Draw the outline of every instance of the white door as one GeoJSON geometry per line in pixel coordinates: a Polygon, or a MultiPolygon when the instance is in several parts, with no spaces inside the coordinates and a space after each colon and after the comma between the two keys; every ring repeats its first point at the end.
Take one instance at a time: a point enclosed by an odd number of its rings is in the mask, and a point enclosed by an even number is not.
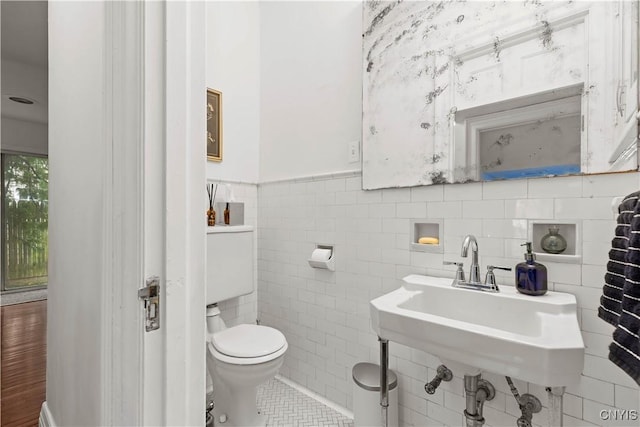
{"type": "Polygon", "coordinates": [[[42,425],[204,425],[205,398],[204,310],[205,204],[205,44],[204,4],[200,2],[49,2],[50,273],[48,314],[47,395],[41,418],[42,425]],[[144,332],[144,309],[136,294],[152,275],[160,279],[160,329],[144,332]]]}

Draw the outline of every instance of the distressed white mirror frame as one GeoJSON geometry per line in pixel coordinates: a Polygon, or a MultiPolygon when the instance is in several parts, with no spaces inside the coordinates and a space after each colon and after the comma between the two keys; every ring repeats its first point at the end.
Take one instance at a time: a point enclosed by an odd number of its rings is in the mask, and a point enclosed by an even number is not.
{"type": "Polygon", "coordinates": [[[447,182],[464,182],[480,178],[472,145],[467,139],[469,129],[461,129],[463,122],[474,123],[473,115],[486,116],[494,111],[482,109],[502,102],[520,108],[546,100],[561,100],[559,93],[581,87],[580,113],[582,117],[580,173],[597,173],[637,169],[637,120],[638,90],[637,55],[628,55],[630,40],[637,46],[637,3],[620,1],[616,2],[558,2],[543,5],[539,2],[500,3],[499,8],[524,8],[511,15],[512,11],[492,10],[489,2],[441,5],[421,2],[364,4],[363,150],[363,185],[364,189],[426,185],[447,182]],[[469,20],[469,29],[456,34],[454,20],[458,23],[469,20]],[[433,27],[444,28],[438,33],[433,27]]]}

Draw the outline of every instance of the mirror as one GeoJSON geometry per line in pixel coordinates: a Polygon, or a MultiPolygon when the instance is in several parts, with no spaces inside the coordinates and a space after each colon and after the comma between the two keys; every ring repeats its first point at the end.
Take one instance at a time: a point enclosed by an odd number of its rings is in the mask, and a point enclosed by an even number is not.
{"type": "Polygon", "coordinates": [[[613,172],[637,169],[638,53],[638,3],[625,1],[603,2],[566,2],[526,0],[510,2],[364,2],[363,18],[363,188],[369,189],[544,176],[613,172]]]}

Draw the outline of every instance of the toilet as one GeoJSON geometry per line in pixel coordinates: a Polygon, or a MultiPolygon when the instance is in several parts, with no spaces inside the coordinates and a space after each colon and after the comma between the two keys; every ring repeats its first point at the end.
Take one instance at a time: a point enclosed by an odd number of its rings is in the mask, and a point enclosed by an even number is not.
{"type": "Polygon", "coordinates": [[[207,370],[213,385],[213,397],[215,404],[213,412],[216,425],[233,426],[265,426],[266,417],[258,413],[256,402],[257,386],[275,377],[283,362],[283,357],[289,345],[281,332],[274,328],[252,324],[242,324],[227,328],[222,319],[216,303],[255,292],[254,271],[253,228],[249,226],[216,226],[208,228],[207,234],[206,313],[207,335],[207,370]]]}

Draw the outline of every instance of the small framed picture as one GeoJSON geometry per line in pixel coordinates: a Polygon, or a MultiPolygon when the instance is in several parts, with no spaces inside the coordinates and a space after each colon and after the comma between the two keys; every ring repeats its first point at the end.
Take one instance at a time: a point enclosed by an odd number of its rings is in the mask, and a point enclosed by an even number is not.
{"type": "Polygon", "coordinates": [[[207,160],[219,162],[222,160],[222,92],[208,88],[207,92],[207,160]]]}

